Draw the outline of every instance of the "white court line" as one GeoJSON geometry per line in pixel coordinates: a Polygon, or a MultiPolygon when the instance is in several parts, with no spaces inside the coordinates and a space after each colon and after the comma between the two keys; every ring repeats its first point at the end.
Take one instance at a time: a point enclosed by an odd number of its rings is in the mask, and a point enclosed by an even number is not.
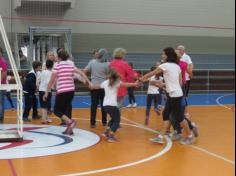
{"type": "Polygon", "coordinates": [[[235,161],[228,159],[227,158],[220,155],[214,153],[202,148],[192,145],[190,146],[195,149],[205,153],[214,157],[225,161],[233,165],[235,165],[235,161]]]}
{"type": "Polygon", "coordinates": [[[229,95],[224,95],[217,98],[216,101],[216,102],[218,105],[219,106],[223,107],[227,109],[232,110],[231,108],[225,105],[224,105],[221,103],[220,102],[221,99],[226,97],[234,95],[235,94],[227,94],[229,95]]]}
{"type": "MultiPolygon", "coordinates": [[[[205,153],[214,157],[225,161],[231,164],[235,165],[235,161],[233,161],[224,157],[214,153],[207,150],[193,145],[188,145],[191,147],[195,149],[205,153]]],[[[141,124],[136,122],[123,117],[121,118],[131,123],[135,124],[139,126],[144,126],[141,124]]],[[[150,129],[150,131],[155,131],[152,129],[150,129]]],[[[146,130],[146,128],[148,129],[150,128],[144,127],[146,130]]]]}
{"type": "Polygon", "coordinates": [[[91,104],[86,102],[81,102],[86,105],[91,106],[91,104]]]}
{"type": "MultiPolygon", "coordinates": [[[[92,174],[101,173],[111,171],[118,170],[134,166],[142,164],[158,158],[162,156],[168,152],[172,147],[173,144],[171,140],[167,138],[166,137],[167,143],[167,144],[165,148],[160,152],[148,158],[146,158],[142,160],[135,162],[119,166],[103,169],[91,171],[84,172],[71,174],[67,175],[62,175],[65,176],[80,176],[92,174]]],[[[150,131],[151,132],[157,133],[156,131],[151,129],[145,128],[140,125],[139,126],[130,124],[121,123],[121,124],[131,126],[138,128],[139,128],[150,131]]],[[[88,119],[82,119],[78,118],[76,119],[83,120],[90,120],[88,119]]]]}

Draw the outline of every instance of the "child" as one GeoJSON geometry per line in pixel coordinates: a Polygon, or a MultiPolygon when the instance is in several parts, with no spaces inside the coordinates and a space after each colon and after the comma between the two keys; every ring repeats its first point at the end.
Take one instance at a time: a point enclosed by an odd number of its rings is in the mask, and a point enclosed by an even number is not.
{"type": "Polygon", "coordinates": [[[53,86],[56,81],[57,87],[56,85],[57,91],[56,98],[54,108],[54,114],[66,123],[67,127],[63,134],[68,135],[73,135],[73,129],[76,127],[77,123],[76,121],[69,118],[72,112],[72,106],[71,106],[74,96],[75,90],[74,77],[74,73],[80,74],[86,81],[91,88],[91,83],[88,79],[86,75],[79,69],[74,66],[73,62],[69,61],[69,57],[70,57],[67,51],[63,49],[59,50],[58,55],[59,62],[55,67],[48,85],[47,90],[44,95],[43,100],[46,101],[49,95],[49,93],[53,86]]]}
{"type": "Polygon", "coordinates": [[[28,117],[31,109],[33,106],[33,118],[34,120],[37,116],[38,118],[38,114],[36,106],[37,98],[35,94],[36,93],[37,85],[37,78],[36,73],[40,71],[42,67],[42,66],[41,62],[36,61],[34,62],[33,63],[33,70],[31,71],[27,74],[25,83],[23,88],[24,92],[25,100],[25,107],[23,115],[23,118],[24,122],[30,122],[29,118],[28,117]]]}
{"type": "MultiPolygon", "coordinates": [[[[159,90],[158,86],[159,88],[163,82],[159,76],[155,75],[156,76],[152,76],[149,80],[149,85],[148,90],[147,101],[146,114],[145,125],[147,125],[149,124],[150,112],[152,104],[152,101],[154,104],[154,109],[158,117],[159,115],[160,117],[160,111],[158,105],[158,103],[161,98],[159,90]]],[[[157,68],[152,66],[151,71],[153,71],[157,68]]]]}
{"type": "Polygon", "coordinates": [[[101,88],[105,90],[105,96],[103,105],[106,112],[110,115],[111,119],[108,127],[104,133],[103,136],[107,137],[109,143],[110,142],[115,142],[117,141],[115,135],[115,134],[119,127],[121,118],[120,111],[118,107],[117,94],[118,96],[118,90],[120,86],[129,87],[138,87],[139,85],[139,83],[122,83],[120,80],[120,78],[117,72],[113,70],[110,70],[108,78],[108,80],[104,81],[101,85],[96,87],[94,86],[93,85],[93,89],[101,89],[101,88]]]}
{"type": "MultiPolygon", "coordinates": [[[[14,110],[15,109],[12,98],[11,97],[11,89],[7,89],[6,91],[6,95],[7,99],[11,106],[11,109],[14,110]]],[[[6,83],[7,84],[9,85],[9,81],[11,81],[13,79],[12,76],[8,75],[10,76],[7,76],[6,83]]]]}
{"type": "Polygon", "coordinates": [[[42,124],[47,124],[52,122],[51,119],[49,119],[47,115],[48,113],[48,108],[50,107],[51,99],[52,95],[51,92],[49,92],[48,97],[46,101],[43,100],[43,97],[47,89],[48,85],[49,82],[52,74],[52,70],[54,63],[52,60],[47,60],[46,63],[45,68],[40,75],[39,84],[39,95],[40,103],[42,110],[42,124]]]}

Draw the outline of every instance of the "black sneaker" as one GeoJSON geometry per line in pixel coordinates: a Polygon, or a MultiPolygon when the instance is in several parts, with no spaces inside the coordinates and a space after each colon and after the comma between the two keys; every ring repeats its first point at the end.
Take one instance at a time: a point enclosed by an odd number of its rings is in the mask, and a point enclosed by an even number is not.
{"type": "Polygon", "coordinates": [[[118,142],[118,141],[114,135],[110,135],[108,139],[108,142],[113,143],[118,142]]]}
{"type": "Polygon", "coordinates": [[[102,124],[104,128],[105,127],[107,126],[107,123],[104,123],[102,124]]]}
{"type": "Polygon", "coordinates": [[[38,115],[33,117],[32,118],[32,119],[37,120],[42,118],[42,116],[38,115]]]}
{"type": "Polygon", "coordinates": [[[110,129],[107,129],[103,134],[102,132],[102,136],[108,138],[109,138],[110,129]]]}
{"type": "Polygon", "coordinates": [[[23,121],[26,122],[31,122],[31,120],[27,118],[23,118],[23,121]]]}
{"type": "Polygon", "coordinates": [[[96,125],[90,125],[90,128],[96,128],[96,125]]]}

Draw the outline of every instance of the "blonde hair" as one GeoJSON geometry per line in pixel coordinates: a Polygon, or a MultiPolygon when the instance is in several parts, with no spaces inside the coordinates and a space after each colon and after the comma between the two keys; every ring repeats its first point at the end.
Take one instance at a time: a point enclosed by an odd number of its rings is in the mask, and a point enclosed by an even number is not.
{"type": "Polygon", "coordinates": [[[55,53],[52,51],[48,51],[47,53],[47,57],[48,56],[52,55],[55,56],[55,53]]]}
{"type": "Polygon", "coordinates": [[[179,50],[185,51],[186,49],[184,45],[180,45],[176,48],[179,50]]]}
{"type": "Polygon", "coordinates": [[[116,58],[124,58],[124,57],[127,53],[127,51],[123,48],[116,48],[113,53],[113,57],[116,58]]]}

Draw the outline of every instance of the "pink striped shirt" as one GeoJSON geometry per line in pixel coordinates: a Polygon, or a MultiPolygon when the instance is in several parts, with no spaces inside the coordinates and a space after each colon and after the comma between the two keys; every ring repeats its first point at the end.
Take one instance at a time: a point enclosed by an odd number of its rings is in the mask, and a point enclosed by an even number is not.
{"type": "Polygon", "coordinates": [[[62,61],[56,65],[54,69],[55,72],[57,76],[57,94],[59,94],[69,92],[73,92],[75,91],[74,76],[75,68],[73,63],[69,61],[62,61]]]}

